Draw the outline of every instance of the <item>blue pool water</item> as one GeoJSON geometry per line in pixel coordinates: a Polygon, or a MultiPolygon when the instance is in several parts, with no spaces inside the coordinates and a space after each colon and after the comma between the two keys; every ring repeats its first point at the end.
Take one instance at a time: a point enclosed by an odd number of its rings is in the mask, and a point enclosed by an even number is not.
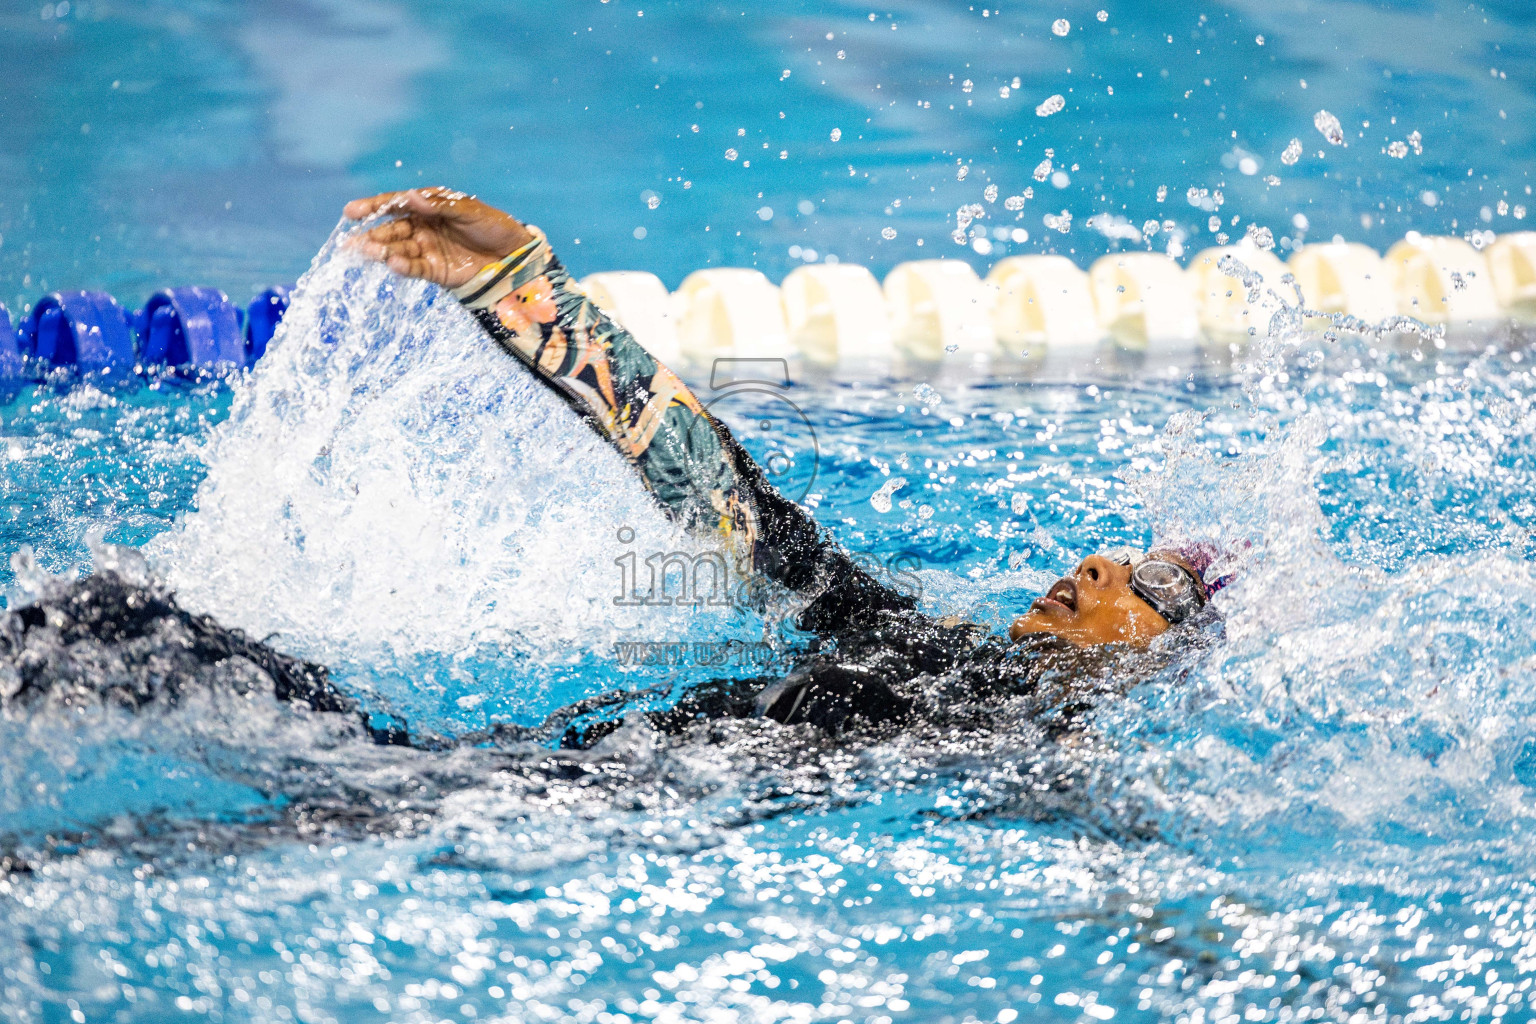
{"type": "MultiPolygon", "coordinates": [[[[1531,1019],[1536,678],[1536,414],[1528,337],[1508,328],[1472,339],[1288,336],[1257,342],[1230,365],[1106,361],[1070,381],[1041,373],[983,379],[958,369],[796,381],[775,397],[699,391],[847,546],[912,574],[926,605],[998,625],[1087,550],[1168,535],[1204,538],[1241,557],[1242,577],[1219,597],[1225,639],[1172,660],[1060,744],[1031,727],[963,740],[921,733],[843,752],[801,748],[764,729],[666,747],[633,730],[614,736],[584,775],[534,770],[490,747],[439,753],[365,747],[316,720],[261,701],[193,701],[143,714],[62,705],[0,723],[0,1018],[19,1021],[1395,1020],[1531,1019]]],[[[1186,201],[1189,186],[1225,189],[1224,217],[1384,243],[1408,230],[1514,229],[1531,164],[1531,19],[1521,6],[1314,4],[1030,8],[775,6],[772,11],[616,2],[503,9],[351,4],[75,6],[6,14],[0,47],[28,84],[1,97],[0,277],[14,306],[50,287],[214,283],[236,294],[310,270],[277,345],[248,380],[119,389],[41,385],[2,396],[0,504],[8,604],[43,576],[105,563],[164,579],[188,606],[333,667],[346,686],[440,734],[535,721],[562,703],[610,686],[674,686],[721,674],[719,665],[626,666],[622,644],[784,641],[770,611],[616,610],[616,553],[683,547],[621,463],[435,293],[337,255],[325,242],[343,198],[414,179],[462,182],[546,225],[577,271],[638,266],[675,281],[697,265],[752,262],[777,276],[812,248],[882,268],[950,243],[955,206],[1033,183],[1026,241],[977,250],[1095,252],[1114,243],[1082,223],[1101,210],[1174,218],[1202,246],[1209,214],[1186,201]],[[1377,127],[1335,149],[1310,126],[1318,108],[1377,127]],[[1029,176],[1048,146],[1071,179],[1061,190],[1029,176]],[[1329,155],[1286,166],[1278,155],[1293,135],[1329,155]],[[1378,152],[1418,128],[1423,158],[1378,152]],[[1034,104],[1072,88],[1068,110],[1039,120],[1034,104]],[[1072,209],[1072,234],[1047,232],[1041,212],[1072,209]]]]}

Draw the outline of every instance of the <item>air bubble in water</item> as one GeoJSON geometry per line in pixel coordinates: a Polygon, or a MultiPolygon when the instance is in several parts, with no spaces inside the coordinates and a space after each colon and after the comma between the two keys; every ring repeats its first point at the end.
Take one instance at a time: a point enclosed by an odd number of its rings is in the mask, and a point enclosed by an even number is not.
{"type": "Polygon", "coordinates": [[[1302,144],[1299,138],[1293,138],[1287,145],[1281,156],[1282,163],[1288,166],[1292,166],[1298,163],[1302,153],[1302,144]]]}
{"type": "Polygon", "coordinates": [[[1065,103],[1064,97],[1059,94],[1053,94],[1038,105],[1035,110],[1036,115],[1040,117],[1048,117],[1064,109],[1065,103]]]}
{"type": "Polygon", "coordinates": [[[1070,23],[1065,17],[1054,21],[1052,25],[1052,33],[1059,37],[1065,37],[1070,31],[1070,23]]]}
{"type": "Polygon", "coordinates": [[[1318,131],[1333,145],[1342,145],[1344,141],[1344,135],[1341,123],[1337,117],[1324,109],[1317,112],[1314,116],[1314,124],[1318,131]]]}
{"type": "Polygon", "coordinates": [[[887,226],[881,230],[881,236],[887,240],[891,240],[897,238],[897,232],[893,227],[887,226]]]}
{"type": "Polygon", "coordinates": [[[1401,141],[1392,141],[1387,147],[1386,151],[1389,156],[1400,159],[1405,158],[1409,151],[1407,144],[1401,141]]]}

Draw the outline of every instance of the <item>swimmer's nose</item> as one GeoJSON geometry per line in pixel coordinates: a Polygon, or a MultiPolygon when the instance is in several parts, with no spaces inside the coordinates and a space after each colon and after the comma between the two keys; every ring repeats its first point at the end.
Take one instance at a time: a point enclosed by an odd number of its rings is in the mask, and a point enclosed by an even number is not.
{"type": "Polygon", "coordinates": [[[1106,557],[1096,554],[1087,557],[1080,564],[1076,573],[1078,586],[1099,589],[1106,589],[1116,581],[1116,565],[1106,557]]]}

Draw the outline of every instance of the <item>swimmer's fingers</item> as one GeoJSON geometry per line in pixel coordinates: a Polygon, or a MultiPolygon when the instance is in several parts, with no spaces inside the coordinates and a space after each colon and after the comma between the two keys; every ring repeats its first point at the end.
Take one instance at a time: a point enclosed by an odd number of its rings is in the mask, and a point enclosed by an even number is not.
{"type": "Polygon", "coordinates": [[[347,203],[343,212],[345,217],[352,220],[363,220],[372,216],[391,203],[398,203],[401,196],[406,193],[398,191],[382,192],[370,197],[356,199],[347,203]]]}
{"type": "Polygon", "coordinates": [[[483,205],[468,194],[442,186],[387,192],[349,202],[344,208],[343,214],[349,219],[362,220],[380,213],[412,214],[449,219],[456,219],[476,216],[483,205]]]}
{"type": "Polygon", "coordinates": [[[447,263],[438,246],[427,244],[413,232],[409,221],[395,221],[372,230],[358,237],[352,244],[366,257],[385,264],[391,270],[404,276],[423,279],[442,285],[451,284],[447,279],[447,263]]]}

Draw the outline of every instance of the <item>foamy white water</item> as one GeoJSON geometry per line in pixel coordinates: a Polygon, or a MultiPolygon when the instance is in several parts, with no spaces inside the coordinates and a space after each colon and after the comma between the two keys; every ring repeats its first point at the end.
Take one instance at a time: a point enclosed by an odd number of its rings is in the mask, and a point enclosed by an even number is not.
{"type": "MultiPolygon", "coordinates": [[[[621,585],[614,559],[621,549],[644,552],[689,549],[692,543],[665,518],[624,461],[559,399],[491,341],[460,305],[434,286],[401,278],[345,249],[346,223],[338,227],[301,281],[270,352],[237,391],[229,419],[215,431],[203,454],[209,470],[190,512],[149,547],[150,560],[186,604],[258,636],[278,634],[287,647],[324,660],[396,658],[491,649],[553,662],[608,648],[614,638],[657,627],[657,608],[615,608],[621,585]],[[634,530],[633,542],[618,544],[620,527],[634,530]]],[[[671,630],[697,627],[697,617],[676,611],[665,624],[671,630]]]]}

